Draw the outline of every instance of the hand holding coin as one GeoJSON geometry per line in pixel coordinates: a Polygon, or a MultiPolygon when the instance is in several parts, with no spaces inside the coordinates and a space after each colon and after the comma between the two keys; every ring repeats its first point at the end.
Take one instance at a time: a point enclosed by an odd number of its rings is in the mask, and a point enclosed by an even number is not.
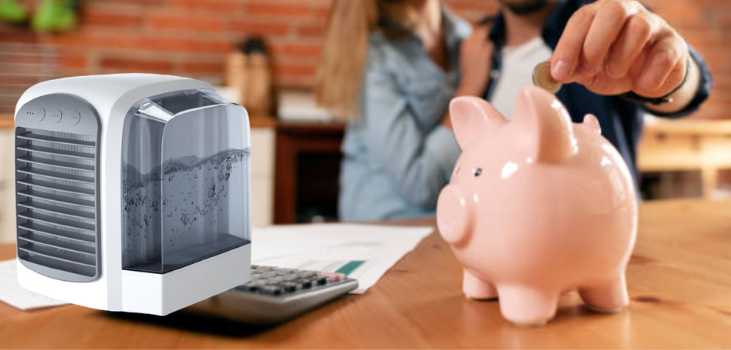
{"type": "Polygon", "coordinates": [[[542,88],[553,94],[555,94],[559,91],[562,86],[562,84],[552,78],[551,73],[551,66],[549,61],[545,61],[536,65],[533,71],[532,79],[534,85],[542,88]]]}
{"type": "Polygon", "coordinates": [[[686,73],[689,54],[688,47],[682,37],[660,17],[649,11],[639,1],[621,0],[598,0],[580,8],[571,16],[555,49],[551,62],[551,75],[557,81],[564,83],[575,82],[600,95],[617,95],[631,91],[644,97],[660,97],[676,89],[683,83],[686,73]]]}

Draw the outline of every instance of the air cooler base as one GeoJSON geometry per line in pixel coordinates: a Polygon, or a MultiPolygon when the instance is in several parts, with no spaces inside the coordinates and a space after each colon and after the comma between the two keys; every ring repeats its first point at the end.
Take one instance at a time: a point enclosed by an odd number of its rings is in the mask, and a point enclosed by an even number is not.
{"type": "Polygon", "coordinates": [[[233,288],[250,280],[251,252],[251,243],[165,274],[158,274],[112,269],[102,266],[104,272],[97,281],[86,283],[69,283],[41,275],[29,269],[18,260],[18,281],[21,286],[29,290],[52,298],[86,307],[103,310],[142,313],[163,316],[233,288]]]}
{"type": "Polygon", "coordinates": [[[233,288],[250,280],[251,243],[243,246],[204,260],[186,267],[164,274],[158,274],[122,270],[122,311],[158,315],[163,316],[233,288]]]}

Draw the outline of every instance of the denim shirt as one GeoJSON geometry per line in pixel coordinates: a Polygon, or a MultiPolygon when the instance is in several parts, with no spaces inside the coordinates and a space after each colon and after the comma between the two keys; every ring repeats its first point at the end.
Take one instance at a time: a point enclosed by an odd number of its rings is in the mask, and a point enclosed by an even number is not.
{"type": "Polygon", "coordinates": [[[459,48],[461,43],[471,32],[471,26],[445,9],[443,13],[446,57],[450,73],[446,73],[430,58],[418,36],[389,37],[379,32],[371,33],[359,100],[358,117],[347,126],[342,148],[344,158],[341,166],[339,209],[341,221],[363,221],[425,216],[434,214],[438,194],[448,181],[460,151],[452,132],[440,125],[447,111],[448,105],[456,90],[459,74],[459,48]]]}
{"type": "MultiPolygon", "coordinates": [[[[689,46],[691,56],[700,67],[701,84],[694,98],[685,108],[675,113],[660,113],[647,109],[641,104],[624,98],[620,96],[602,96],[593,93],[580,84],[574,83],[564,85],[556,95],[566,107],[574,123],[581,123],[586,114],[594,114],[597,118],[602,130],[602,135],[610,141],[619,151],[629,166],[636,184],[639,184],[639,173],[636,168],[637,147],[641,136],[645,112],[664,117],[677,118],[685,116],[697,110],[704,101],[708,98],[713,85],[711,75],[701,55],[689,46]]],[[[554,51],[570,16],[583,5],[594,2],[593,0],[560,0],[549,16],[542,31],[542,39],[554,51]]],[[[505,26],[503,14],[499,14],[496,18],[487,19],[482,23],[491,23],[492,27],[489,37],[494,44],[491,78],[486,89],[485,99],[490,101],[493,91],[500,76],[501,62],[501,52],[505,37],[505,26]]]]}

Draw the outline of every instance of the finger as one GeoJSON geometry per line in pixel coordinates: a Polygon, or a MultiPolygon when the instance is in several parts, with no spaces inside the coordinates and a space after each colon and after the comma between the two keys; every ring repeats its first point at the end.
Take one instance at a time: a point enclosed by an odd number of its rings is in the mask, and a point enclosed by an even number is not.
{"type": "Polygon", "coordinates": [[[680,59],[662,84],[661,87],[657,93],[659,97],[660,96],[665,95],[682,84],[683,80],[685,77],[687,60],[680,59]]]}
{"type": "Polygon", "coordinates": [[[660,89],[673,69],[683,57],[683,42],[679,39],[674,34],[670,33],[660,38],[653,46],[646,60],[637,82],[639,89],[646,91],[656,91],[660,89]]]}
{"type": "Polygon", "coordinates": [[[628,72],[629,78],[633,81],[638,81],[641,74],[646,61],[652,48],[652,45],[646,45],[641,51],[632,64],[628,72]]]}
{"type": "Polygon", "coordinates": [[[615,79],[625,76],[628,72],[633,63],[638,57],[644,48],[650,41],[652,37],[659,29],[658,21],[655,19],[656,15],[648,12],[641,12],[628,19],[623,28],[621,33],[611,49],[606,64],[606,71],[609,76],[615,79]]]}
{"type": "Polygon", "coordinates": [[[604,68],[608,53],[611,47],[617,39],[625,24],[630,17],[638,13],[640,9],[633,2],[617,1],[606,1],[600,6],[584,41],[581,60],[585,70],[591,75],[597,74],[604,68]]]}
{"type": "Polygon", "coordinates": [[[566,82],[570,80],[579,62],[581,53],[586,36],[593,20],[596,14],[596,5],[592,4],[583,6],[573,14],[569,20],[557,45],[551,60],[551,76],[557,81],[562,82],[566,82]]]}

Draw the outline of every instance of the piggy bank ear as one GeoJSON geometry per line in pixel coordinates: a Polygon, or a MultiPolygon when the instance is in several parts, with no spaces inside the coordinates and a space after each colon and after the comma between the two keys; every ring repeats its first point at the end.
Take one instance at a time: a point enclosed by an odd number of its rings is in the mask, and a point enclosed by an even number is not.
{"type": "Polygon", "coordinates": [[[513,122],[520,124],[521,132],[518,141],[520,147],[528,150],[529,156],[537,162],[557,162],[578,153],[578,146],[573,130],[573,126],[568,112],[559,100],[553,95],[540,88],[530,86],[522,89],[517,99],[514,109],[513,122]]]}
{"type": "Polygon", "coordinates": [[[481,134],[498,128],[508,123],[505,119],[494,107],[484,100],[480,98],[468,96],[454,98],[450,103],[449,110],[455,136],[460,147],[463,151],[467,145],[474,140],[481,134]]]}
{"type": "Polygon", "coordinates": [[[589,114],[585,115],[585,116],[582,124],[587,128],[597,133],[597,134],[601,134],[601,127],[595,115],[589,114]]]}

